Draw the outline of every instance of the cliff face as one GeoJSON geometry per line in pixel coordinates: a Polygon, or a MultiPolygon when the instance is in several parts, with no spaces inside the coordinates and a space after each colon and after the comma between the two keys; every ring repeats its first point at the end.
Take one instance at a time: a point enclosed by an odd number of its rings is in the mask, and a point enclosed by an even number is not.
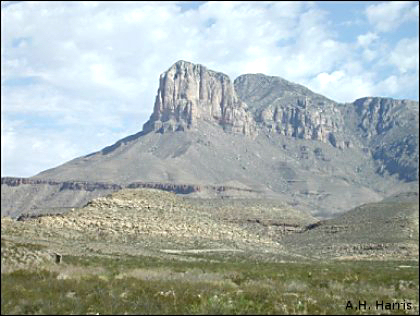
{"type": "Polygon", "coordinates": [[[238,188],[230,186],[224,186],[185,184],[147,182],[134,182],[127,184],[120,184],[100,182],[74,181],[58,181],[26,178],[4,177],[1,180],[2,201],[1,216],[5,215],[15,217],[22,215],[37,214],[60,213],[74,207],[81,207],[94,198],[101,196],[127,188],[133,189],[138,188],[145,188],[156,189],[171,192],[178,194],[187,194],[206,191],[216,193],[220,193],[228,191],[231,193],[240,192],[256,192],[252,190],[238,188]]]}
{"type": "Polygon", "coordinates": [[[333,106],[327,106],[322,109],[316,109],[308,110],[310,99],[302,100],[297,100],[295,104],[291,103],[283,103],[272,104],[261,112],[261,122],[268,130],[277,132],[282,135],[296,137],[296,138],[321,141],[325,143],[330,142],[335,148],[337,145],[337,136],[342,130],[342,118],[334,112],[333,106]]]}
{"type": "Polygon", "coordinates": [[[418,125],[419,121],[418,102],[407,100],[395,100],[390,98],[368,97],[359,99],[351,103],[341,104],[335,102],[315,93],[303,86],[289,82],[279,77],[273,77],[260,74],[246,74],[238,77],[234,82],[236,91],[241,99],[247,103],[259,127],[269,133],[274,133],[295,138],[320,141],[341,149],[357,146],[362,147],[369,151],[375,163],[377,173],[383,175],[387,173],[391,175],[397,175],[400,180],[407,181],[418,181],[418,171],[419,149],[418,142],[419,134],[418,125]]]}
{"type": "Polygon", "coordinates": [[[144,187],[162,189],[184,194],[231,193],[274,196],[322,214],[341,211],[365,202],[376,201],[386,195],[418,188],[418,120],[419,115],[418,102],[368,97],[344,104],[337,103],[302,86],[277,77],[255,74],[241,75],[232,83],[228,76],[200,65],[179,61],[161,75],[153,112],[143,131],[125,138],[97,152],[74,159],[58,167],[46,170],[30,179],[2,180],[2,213],[5,206],[17,212],[35,207],[76,206],[98,195],[127,187],[144,187]]]}
{"type": "Polygon", "coordinates": [[[187,129],[196,128],[199,120],[204,120],[220,124],[225,130],[235,132],[246,134],[250,134],[256,129],[251,115],[247,110],[247,105],[238,98],[234,90],[233,85],[228,76],[222,73],[212,71],[201,65],[198,65],[183,61],[180,61],[176,63],[160,76],[160,82],[153,112],[148,122],[143,125],[143,132],[158,131],[182,131],[187,129]]]}
{"type": "Polygon", "coordinates": [[[371,156],[376,166],[376,172],[381,175],[387,173],[391,175],[397,175],[400,180],[407,181],[414,181],[418,180],[419,147],[418,143],[419,133],[418,127],[419,121],[418,102],[407,100],[395,100],[390,98],[372,97],[365,97],[348,104],[340,104],[315,93],[303,86],[289,82],[279,77],[273,77],[260,74],[249,74],[239,76],[234,83],[239,97],[247,103],[259,127],[269,133],[274,133],[295,138],[320,141],[341,149],[352,147],[363,147],[371,156]]]}
{"type": "Polygon", "coordinates": [[[261,74],[248,74],[239,76],[234,82],[236,90],[240,98],[249,105],[251,111],[260,127],[270,133],[277,133],[281,135],[310,140],[315,140],[330,144],[335,147],[344,148],[351,146],[351,140],[344,133],[344,122],[337,103],[321,95],[315,93],[303,86],[289,82],[279,77],[268,76],[261,74]]]}
{"type": "Polygon", "coordinates": [[[377,172],[380,174],[388,173],[398,175],[399,179],[406,181],[418,181],[419,141],[419,106],[418,102],[407,100],[396,100],[389,98],[368,97],[356,100],[353,105],[356,116],[357,132],[362,140],[371,150],[372,156],[377,163],[377,172]]]}
{"type": "Polygon", "coordinates": [[[407,100],[396,100],[391,98],[369,97],[358,99],[352,103],[357,114],[358,118],[358,127],[363,131],[362,136],[369,140],[376,136],[383,135],[395,127],[405,132],[418,133],[418,115],[419,113],[418,102],[407,100]]]}

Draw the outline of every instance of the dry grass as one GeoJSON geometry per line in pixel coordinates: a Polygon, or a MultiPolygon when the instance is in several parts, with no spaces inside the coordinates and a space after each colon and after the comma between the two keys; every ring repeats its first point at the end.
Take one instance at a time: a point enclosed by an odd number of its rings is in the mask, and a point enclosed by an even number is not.
{"type": "MultiPolygon", "coordinates": [[[[418,310],[418,263],[385,261],[300,262],[270,263],[265,262],[227,260],[219,262],[204,261],[184,262],[148,257],[121,257],[117,258],[95,257],[75,257],[67,257],[65,263],[58,265],[53,269],[32,271],[20,270],[10,273],[2,274],[2,314],[97,314],[285,314],[349,314],[366,313],[360,310],[344,310],[348,300],[356,302],[365,300],[374,307],[376,300],[390,302],[411,302],[413,307],[409,310],[393,310],[391,314],[416,314],[418,310]],[[402,265],[412,268],[397,268],[402,265]],[[68,274],[67,278],[59,277],[68,274]]],[[[387,311],[371,310],[370,313],[379,314],[387,311]]]]}

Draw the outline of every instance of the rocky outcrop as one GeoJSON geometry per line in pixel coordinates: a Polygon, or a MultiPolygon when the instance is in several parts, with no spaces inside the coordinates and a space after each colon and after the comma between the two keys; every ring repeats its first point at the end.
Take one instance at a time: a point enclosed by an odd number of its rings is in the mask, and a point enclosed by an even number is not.
{"type": "Polygon", "coordinates": [[[134,189],[137,188],[145,188],[156,189],[181,194],[186,194],[208,190],[219,193],[231,190],[250,192],[258,192],[251,189],[239,188],[232,186],[218,185],[204,185],[182,184],[169,183],[151,182],[133,182],[129,184],[118,184],[98,182],[65,181],[63,182],[48,180],[24,178],[7,177],[3,177],[0,184],[15,187],[27,184],[31,185],[44,184],[54,186],[58,186],[60,191],[67,190],[82,191],[108,190],[117,191],[126,188],[134,189]]]}
{"type": "Polygon", "coordinates": [[[74,159],[60,166],[44,171],[30,179],[2,179],[2,213],[14,215],[25,210],[67,206],[79,206],[97,196],[125,188],[154,188],[184,194],[209,196],[271,195],[326,215],[342,211],[363,202],[376,201],[379,197],[406,190],[412,190],[418,180],[418,102],[367,97],[351,103],[339,104],[302,86],[277,77],[255,74],[242,75],[235,80],[233,86],[228,76],[200,65],[179,61],[162,74],[153,112],[143,131],[124,138],[98,152],[74,159]],[[242,189],[218,185],[234,183],[242,189]],[[255,133],[255,137],[242,137],[255,133]]]}
{"type": "Polygon", "coordinates": [[[377,172],[383,174],[386,172],[392,175],[397,174],[400,179],[406,181],[418,181],[419,142],[418,144],[419,132],[418,126],[419,122],[419,117],[418,102],[407,100],[397,100],[389,98],[367,97],[353,101],[354,110],[357,116],[357,126],[360,137],[371,150],[373,159],[377,162],[377,172]]]}
{"type": "Polygon", "coordinates": [[[363,137],[370,139],[375,136],[383,134],[395,127],[406,128],[418,133],[418,129],[412,128],[418,125],[418,102],[407,100],[396,100],[391,98],[369,97],[358,99],[352,103],[358,116],[358,126],[363,132],[363,137]]]}
{"type": "Polygon", "coordinates": [[[239,132],[239,133],[250,134],[255,131],[255,125],[251,116],[247,109],[247,105],[237,97],[232,83],[227,75],[209,70],[204,66],[183,61],[178,61],[164,73],[160,77],[160,83],[154,107],[154,110],[148,122],[143,125],[143,132],[158,131],[182,131],[193,128],[197,128],[199,120],[204,120],[220,124],[226,131],[239,132]]]}
{"type": "Polygon", "coordinates": [[[334,105],[325,106],[324,108],[310,109],[310,99],[297,99],[294,104],[280,101],[272,104],[261,112],[260,119],[263,125],[271,131],[276,132],[282,135],[305,139],[317,140],[325,143],[329,141],[335,148],[338,142],[337,137],[342,131],[342,119],[334,110],[334,105]]]}
{"type": "Polygon", "coordinates": [[[53,186],[59,186],[59,191],[68,190],[82,190],[86,191],[105,190],[119,190],[124,187],[118,184],[98,182],[76,181],[58,181],[38,179],[23,178],[7,177],[1,177],[1,184],[14,187],[26,184],[34,185],[39,184],[45,184],[53,186]]]}
{"type": "Polygon", "coordinates": [[[261,193],[253,190],[222,185],[201,185],[151,182],[134,182],[127,184],[122,184],[99,182],[67,181],[57,181],[38,179],[5,177],[1,178],[2,192],[2,197],[1,212],[2,216],[7,215],[14,217],[18,217],[24,213],[26,217],[40,214],[61,213],[67,212],[70,208],[83,206],[91,199],[127,188],[131,189],[142,188],[156,189],[179,194],[187,194],[206,191],[217,194],[231,194],[244,192],[249,193],[261,193]],[[29,198],[34,195],[36,198],[29,198]]]}
{"type": "Polygon", "coordinates": [[[311,91],[305,87],[297,84],[292,83],[279,77],[268,76],[261,74],[248,74],[239,76],[234,82],[236,91],[241,99],[248,104],[257,122],[269,132],[273,132],[283,135],[302,139],[317,140],[325,143],[329,143],[335,147],[345,148],[351,146],[351,141],[343,136],[343,129],[344,123],[337,103],[311,91]]]}
{"type": "Polygon", "coordinates": [[[268,76],[261,74],[246,74],[238,77],[234,82],[236,92],[241,99],[247,103],[259,127],[270,133],[276,133],[289,137],[312,140],[328,143],[337,148],[343,149],[351,147],[364,147],[372,156],[376,163],[377,173],[382,174],[397,174],[400,180],[409,181],[418,180],[418,161],[419,157],[418,142],[418,121],[419,117],[418,102],[407,100],[395,100],[390,98],[372,97],[361,98],[351,103],[339,104],[300,85],[292,83],[279,77],[268,76]]]}

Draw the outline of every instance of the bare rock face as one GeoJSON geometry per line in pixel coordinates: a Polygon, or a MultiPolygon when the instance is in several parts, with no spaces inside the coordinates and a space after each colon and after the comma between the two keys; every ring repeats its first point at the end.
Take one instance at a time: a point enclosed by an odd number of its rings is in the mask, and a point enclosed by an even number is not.
{"type": "Polygon", "coordinates": [[[359,99],[351,103],[341,104],[315,93],[303,86],[290,82],[279,77],[268,76],[261,74],[246,74],[238,77],[234,83],[237,94],[249,107],[255,118],[258,127],[270,133],[276,133],[287,137],[319,141],[331,144],[334,148],[344,149],[352,147],[365,149],[371,156],[376,166],[376,173],[383,175],[387,173],[391,175],[397,175],[400,180],[408,182],[418,180],[418,171],[419,149],[418,144],[419,132],[418,127],[419,109],[418,102],[409,100],[397,100],[389,98],[373,97],[367,97],[359,99]]]}
{"type": "Polygon", "coordinates": [[[369,97],[364,97],[353,102],[356,112],[358,116],[359,126],[364,133],[363,136],[370,140],[372,137],[383,134],[395,127],[406,129],[411,132],[415,132],[419,130],[415,128],[418,124],[418,102],[407,100],[396,100],[391,98],[369,97]]]}
{"type": "Polygon", "coordinates": [[[334,133],[341,132],[341,117],[334,114],[334,109],[330,107],[322,109],[316,109],[308,110],[306,107],[310,101],[305,99],[302,101],[297,101],[296,104],[291,103],[278,104],[267,107],[261,114],[261,120],[266,127],[282,135],[291,136],[302,139],[310,139],[325,142],[331,142],[335,147],[336,145],[334,133]]]}
{"type": "Polygon", "coordinates": [[[330,144],[336,147],[342,148],[351,146],[351,141],[343,136],[343,129],[344,123],[340,112],[337,107],[337,103],[325,97],[315,93],[303,86],[292,83],[279,77],[268,76],[261,74],[249,74],[239,76],[234,82],[236,90],[240,98],[248,104],[256,119],[257,123],[270,132],[302,139],[315,140],[330,144]]]}
{"type": "Polygon", "coordinates": [[[128,136],[101,150],[72,160],[60,166],[44,171],[30,179],[2,179],[2,213],[16,216],[24,212],[29,213],[79,205],[96,196],[122,188],[148,187],[198,196],[274,196],[296,206],[309,209],[324,217],[365,202],[377,201],[383,196],[405,191],[418,191],[419,167],[419,103],[414,101],[375,97],[368,97],[344,104],[333,101],[302,86],[278,77],[255,74],[240,75],[233,83],[226,74],[208,70],[205,66],[179,61],[161,75],[153,113],[141,132],[128,136]]]}
{"type": "Polygon", "coordinates": [[[377,172],[383,175],[385,171],[391,174],[397,174],[400,180],[409,181],[418,181],[419,142],[418,144],[419,135],[419,107],[418,102],[407,100],[397,100],[389,98],[367,97],[353,101],[354,108],[357,118],[359,133],[369,148],[371,148],[372,156],[378,164],[377,172]]]}
{"type": "Polygon", "coordinates": [[[143,125],[143,132],[158,131],[180,131],[197,127],[199,121],[203,120],[219,124],[227,131],[237,132],[247,134],[252,134],[255,130],[255,124],[251,115],[247,109],[247,105],[238,98],[236,94],[232,83],[228,76],[222,73],[212,71],[201,65],[182,61],[178,61],[164,73],[160,77],[160,83],[154,107],[154,110],[148,122],[143,125]]]}

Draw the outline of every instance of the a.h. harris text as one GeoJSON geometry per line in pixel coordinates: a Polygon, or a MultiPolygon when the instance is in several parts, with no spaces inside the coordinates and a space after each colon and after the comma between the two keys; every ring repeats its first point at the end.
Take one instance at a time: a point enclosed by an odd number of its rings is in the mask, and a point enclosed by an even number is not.
{"type": "Polygon", "coordinates": [[[413,304],[410,302],[405,301],[407,300],[403,300],[403,302],[388,302],[381,300],[375,300],[377,301],[373,304],[369,304],[365,301],[357,301],[353,302],[348,300],[345,309],[348,310],[372,310],[410,310],[413,308],[413,304]]]}

